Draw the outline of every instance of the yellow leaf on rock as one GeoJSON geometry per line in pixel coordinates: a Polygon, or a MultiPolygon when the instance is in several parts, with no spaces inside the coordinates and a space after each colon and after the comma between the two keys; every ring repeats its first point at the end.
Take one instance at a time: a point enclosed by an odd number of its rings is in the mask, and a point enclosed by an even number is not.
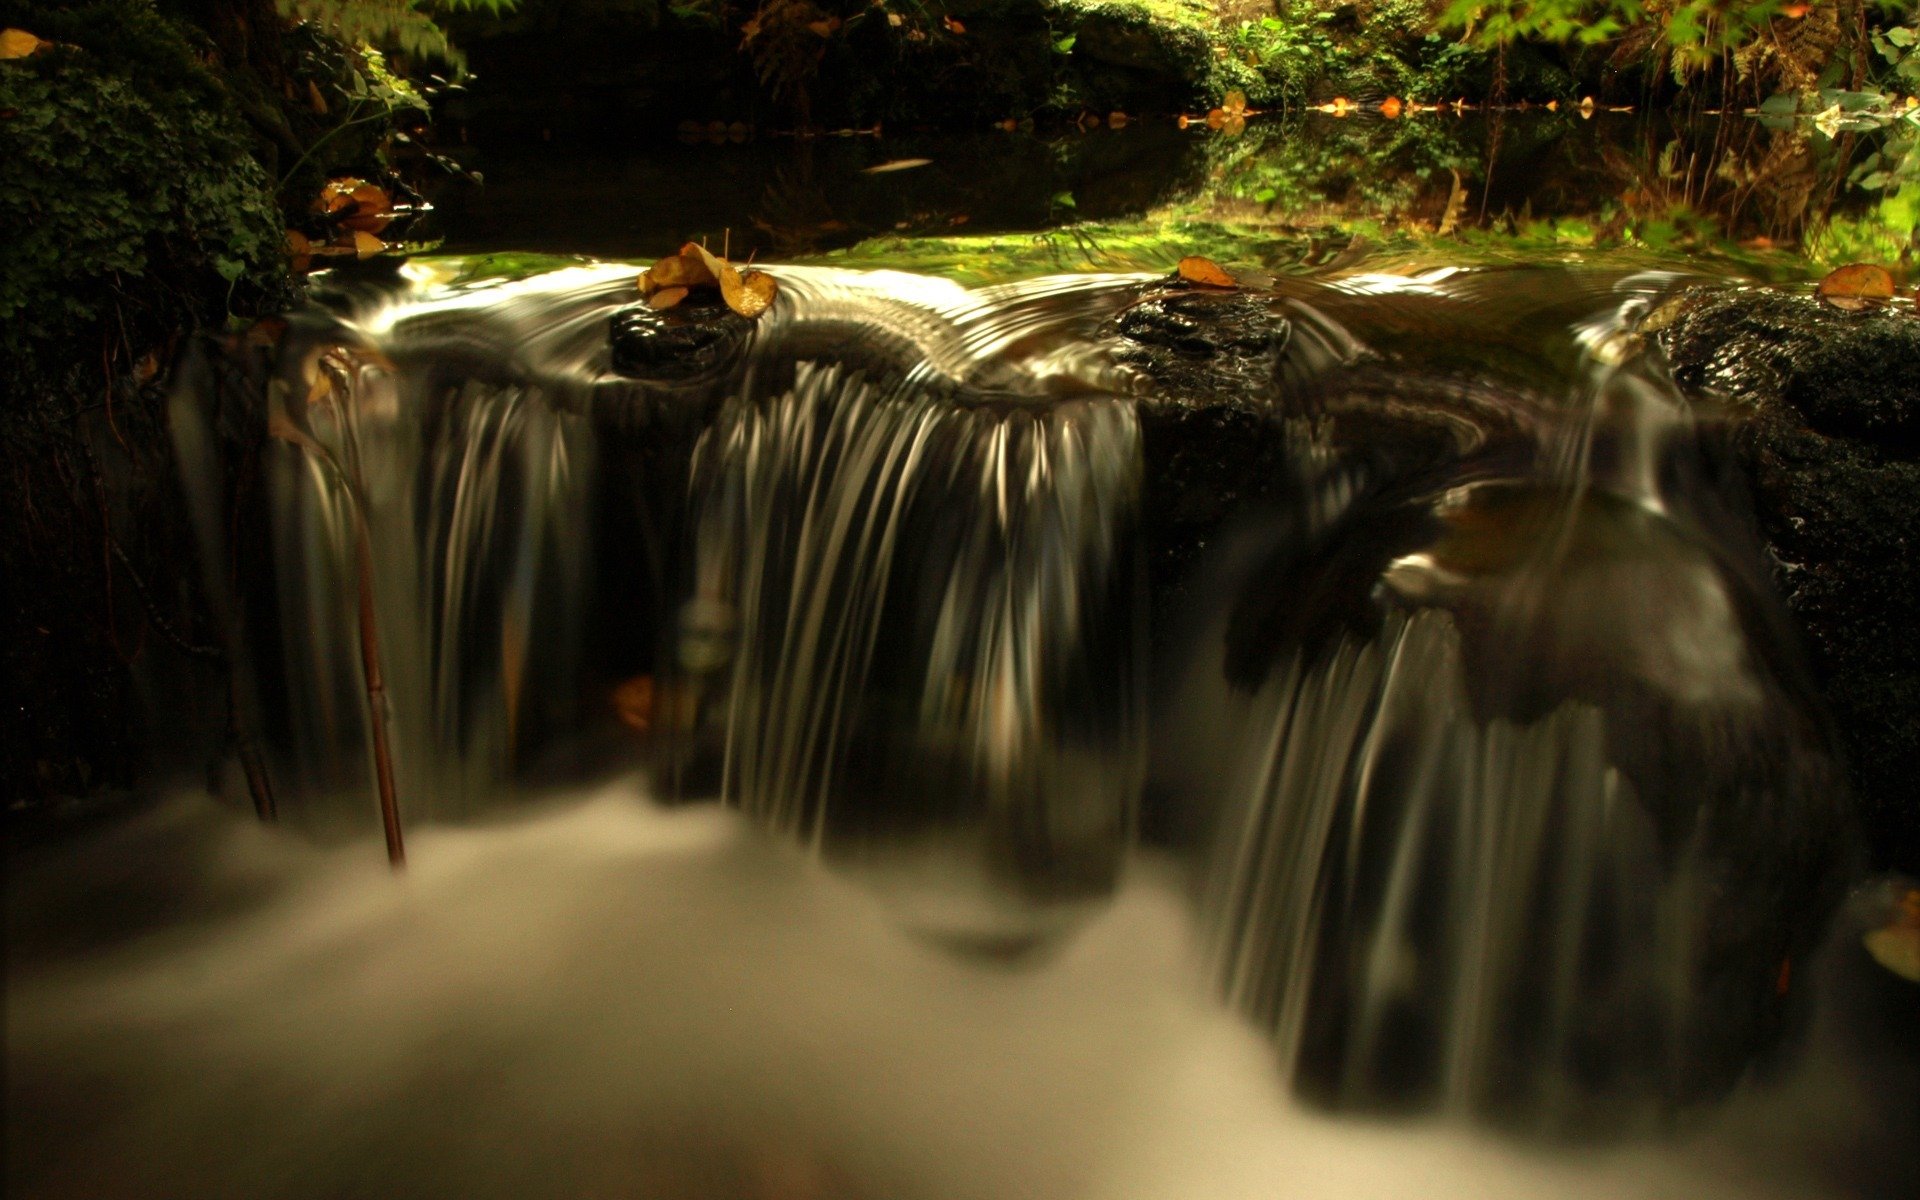
{"type": "Polygon", "coordinates": [[[690,242],[683,245],[680,252],[682,260],[688,262],[688,285],[719,284],[723,270],[730,269],[722,258],[714,255],[703,246],[690,242]]]}
{"type": "Polygon", "coordinates": [[[729,308],[740,315],[750,319],[756,319],[770,308],[777,293],[777,284],[773,277],[763,272],[750,270],[740,275],[729,266],[721,278],[722,296],[729,308]]]}
{"type": "Polygon", "coordinates": [[[1856,312],[1880,305],[1892,299],[1894,294],[1894,279],[1886,268],[1873,264],[1849,264],[1836,269],[1823,278],[1816,289],[1816,297],[1830,306],[1845,311],[1856,312]]]}
{"type": "Polygon", "coordinates": [[[1187,281],[1205,286],[1229,288],[1238,286],[1237,280],[1211,260],[1202,256],[1186,256],[1179,261],[1177,269],[1179,276],[1187,281]]]}
{"type": "Polygon", "coordinates": [[[15,28],[0,29],[0,60],[23,58],[36,53],[46,42],[27,31],[15,28]]]}

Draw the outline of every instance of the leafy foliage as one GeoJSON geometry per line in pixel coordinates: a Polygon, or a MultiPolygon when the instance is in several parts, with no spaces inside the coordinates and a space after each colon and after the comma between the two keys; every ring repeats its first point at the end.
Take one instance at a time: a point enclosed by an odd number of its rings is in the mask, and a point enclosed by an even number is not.
{"type": "Polygon", "coordinates": [[[499,15],[515,8],[519,0],[277,0],[281,12],[291,19],[313,21],[350,45],[387,46],[416,58],[428,58],[458,66],[464,65],[464,56],[449,41],[445,28],[436,20],[436,14],[475,12],[499,15]]]}
{"type": "Polygon", "coordinates": [[[67,21],[49,12],[39,23],[49,36],[75,44],[0,65],[0,162],[0,223],[11,231],[0,281],[0,358],[22,380],[54,369],[106,330],[118,345],[141,331],[216,318],[231,305],[259,304],[285,291],[280,218],[272,201],[272,184],[249,152],[249,140],[183,33],[137,0],[105,0],[67,21]]]}

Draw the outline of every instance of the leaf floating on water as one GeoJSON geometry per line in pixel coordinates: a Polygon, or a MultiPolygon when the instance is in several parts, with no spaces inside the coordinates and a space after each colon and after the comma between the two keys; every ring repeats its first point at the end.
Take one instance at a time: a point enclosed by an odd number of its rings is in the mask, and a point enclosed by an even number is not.
{"type": "Polygon", "coordinates": [[[1885,268],[1874,264],[1850,264],[1836,269],[1827,275],[1816,288],[1816,296],[1827,305],[1847,312],[1858,312],[1882,305],[1894,297],[1893,275],[1885,268]]]}
{"type": "Polygon", "coordinates": [[[1187,281],[1205,286],[1227,288],[1237,287],[1239,281],[1211,260],[1202,256],[1186,256],[1179,261],[1177,269],[1179,276],[1187,281]]]}
{"type": "Polygon", "coordinates": [[[675,286],[663,288],[653,291],[647,298],[648,305],[657,310],[669,309],[679,304],[689,294],[686,287],[675,286]]]}
{"type": "Polygon", "coordinates": [[[919,168],[931,164],[932,160],[925,158],[904,158],[884,162],[862,169],[863,174],[882,174],[919,168]]]}
{"type": "Polygon", "coordinates": [[[0,31],[0,61],[27,57],[52,44],[27,31],[16,28],[8,28],[0,31]]]}

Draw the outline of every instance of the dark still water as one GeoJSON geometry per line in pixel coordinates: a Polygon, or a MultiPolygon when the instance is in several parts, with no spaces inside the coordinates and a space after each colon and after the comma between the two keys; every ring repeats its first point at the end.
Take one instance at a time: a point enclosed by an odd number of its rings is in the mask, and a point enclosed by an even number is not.
{"type": "Polygon", "coordinates": [[[966,270],[1163,268],[1185,253],[1214,253],[1276,268],[1325,260],[1360,236],[1369,246],[1423,253],[1436,260],[1608,254],[1709,263],[1726,272],[1790,278],[1849,260],[1897,261],[1920,220],[1920,195],[1862,190],[1850,181],[1867,155],[1906,144],[1900,130],[1823,133],[1807,121],[1768,125],[1752,118],[1537,110],[1521,112],[1424,112],[1388,119],[1375,112],[1254,118],[1238,133],[1158,120],[1066,131],[990,130],[974,134],[718,139],[616,150],[559,145],[468,156],[489,180],[484,187],[449,186],[439,197],[449,252],[533,251],[621,258],[655,258],[690,238],[730,242],[737,258],[787,259],[867,243],[861,257],[966,270]],[[1017,235],[1049,234],[1036,247],[1017,235]]]}

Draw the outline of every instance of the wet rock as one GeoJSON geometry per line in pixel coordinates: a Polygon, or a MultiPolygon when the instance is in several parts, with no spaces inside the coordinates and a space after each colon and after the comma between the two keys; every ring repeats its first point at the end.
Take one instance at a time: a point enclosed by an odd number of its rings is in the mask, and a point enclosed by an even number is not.
{"type": "Polygon", "coordinates": [[[636,378],[676,382],[710,374],[734,362],[752,333],[752,323],[717,303],[690,304],[661,312],[643,303],[615,313],[611,326],[612,365],[618,373],[636,378]]]}
{"type": "Polygon", "coordinates": [[[1873,861],[1878,866],[1920,871],[1920,800],[1912,783],[1920,774],[1920,466],[1920,322],[1905,308],[1858,315],[1837,312],[1805,297],[1753,290],[1711,290],[1692,293],[1661,315],[1659,335],[1681,385],[1692,395],[1731,405],[1736,421],[1731,434],[1734,456],[1750,483],[1757,526],[1776,561],[1776,580],[1789,609],[1806,631],[1816,671],[1839,726],[1873,861]]]}
{"type": "Polygon", "coordinates": [[[1141,413],[1145,466],[1143,508],[1149,577],[1156,615],[1178,614],[1195,563],[1226,522],[1248,505],[1269,502],[1286,483],[1288,450],[1282,430],[1271,420],[1269,399],[1291,327],[1265,296],[1190,290],[1156,295],[1124,310],[1106,332],[1117,341],[1116,358],[1151,381],[1141,413]]]}

